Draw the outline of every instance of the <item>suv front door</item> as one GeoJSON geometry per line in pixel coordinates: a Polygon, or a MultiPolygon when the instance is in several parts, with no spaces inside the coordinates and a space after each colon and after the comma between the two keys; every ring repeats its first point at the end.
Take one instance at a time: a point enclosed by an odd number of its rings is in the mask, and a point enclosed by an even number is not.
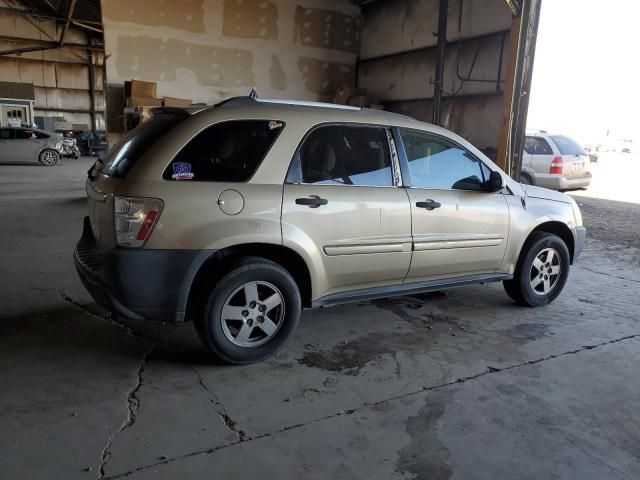
{"type": "Polygon", "coordinates": [[[488,193],[483,190],[483,184],[490,174],[490,169],[468,151],[446,138],[422,131],[399,129],[397,137],[400,145],[399,152],[403,168],[403,181],[406,185],[411,204],[412,216],[413,256],[406,282],[413,282],[438,278],[495,272],[501,262],[505,252],[509,222],[509,214],[506,200],[500,192],[488,193]]]}
{"type": "Polygon", "coordinates": [[[318,126],[307,135],[293,159],[284,188],[282,212],[282,229],[284,244],[301,246],[316,271],[312,272],[313,298],[347,290],[401,283],[408,271],[411,258],[411,218],[408,198],[404,189],[397,187],[394,180],[396,167],[390,153],[387,130],[383,127],[348,124],[318,126]]]}
{"type": "Polygon", "coordinates": [[[0,128],[0,162],[8,162],[12,161],[11,156],[12,146],[13,140],[15,136],[14,129],[8,128],[0,128]]]}

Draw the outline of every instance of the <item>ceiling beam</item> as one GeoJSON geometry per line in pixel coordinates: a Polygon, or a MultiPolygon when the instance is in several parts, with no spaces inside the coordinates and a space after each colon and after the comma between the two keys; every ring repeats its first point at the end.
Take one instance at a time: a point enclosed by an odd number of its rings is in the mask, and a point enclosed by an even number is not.
{"type": "MultiPolygon", "coordinates": [[[[0,12],[13,13],[21,15],[29,15],[34,18],[42,18],[54,20],[59,23],[63,23],[66,22],[66,17],[62,16],[38,12],[33,10],[10,7],[4,6],[0,6],[0,12]]],[[[86,24],[98,26],[102,26],[102,22],[94,20],[77,18],[72,19],[86,24]]]]}
{"type": "MultiPolygon", "coordinates": [[[[19,43],[27,43],[45,47],[50,48],[59,48],[58,42],[38,39],[34,39],[8,36],[0,35],[0,41],[5,41],[19,43]]],[[[66,43],[63,48],[74,49],[78,49],[100,51],[104,51],[104,45],[83,44],[75,43],[66,43]]]]}
{"type": "Polygon", "coordinates": [[[62,47],[64,43],[64,38],[65,34],[69,27],[72,21],[72,18],[76,3],[77,0],[71,0],[67,14],[66,19],[66,21],[62,29],[60,37],[59,44],[62,47]]]}

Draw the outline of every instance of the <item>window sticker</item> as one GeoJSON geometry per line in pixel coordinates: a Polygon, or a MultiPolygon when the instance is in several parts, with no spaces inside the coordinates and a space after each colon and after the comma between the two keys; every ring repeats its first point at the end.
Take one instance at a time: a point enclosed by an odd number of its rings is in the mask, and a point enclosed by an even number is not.
{"type": "Polygon", "coordinates": [[[194,175],[191,171],[192,166],[188,163],[182,162],[177,162],[173,164],[173,171],[172,178],[175,180],[188,180],[193,179],[194,175]]]}
{"type": "Polygon", "coordinates": [[[283,123],[281,122],[275,121],[273,120],[269,122],[269,129],[272,130],[277,128],[281,128],[283,125],[283,123]]]}

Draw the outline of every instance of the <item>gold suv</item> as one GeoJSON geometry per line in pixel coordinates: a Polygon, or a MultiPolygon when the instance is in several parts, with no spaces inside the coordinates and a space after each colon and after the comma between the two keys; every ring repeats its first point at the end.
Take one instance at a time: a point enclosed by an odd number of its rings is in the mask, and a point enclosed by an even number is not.
{"type": "Polygon", "coordinates": [[[250,363],[270,357],[292,334],[305,308],[456,287],[478,282],[503,281],[507,293],[519,304],[539,307],[557,298],[566,283],[570,266],[582,249],[586,233],[577,204],[564,194],[515,182],[470,143],[445,129],[387,112],[317,103],[276,101],[239,96],[208,108],[158,108],[152,118],[131,132],[88,172],[87,189],[89,214],[73,257],[80,277],[97,302],[117,314],[130,318],[178,322],[193,319],[203,342],[217,356],[230,363],[250,363]]]}

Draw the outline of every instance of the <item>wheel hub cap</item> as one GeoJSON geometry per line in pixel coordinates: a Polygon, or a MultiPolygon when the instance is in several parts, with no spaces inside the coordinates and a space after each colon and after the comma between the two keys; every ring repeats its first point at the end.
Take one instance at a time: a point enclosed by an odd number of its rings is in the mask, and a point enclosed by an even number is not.
{"type": "Polygon", "coordinates": [[[560,278],[561,269],[559,252],[552,248],[545,248],[537,254],[532,263],[530,275],[530,284],[534,293],[538,295],[547,295],[555,288],[560,278]]]}
{"type": "Polygon", "coordinates": [[[241,347],[255,347],[263,344],[270,340],[277,332],[283,323],[285,312],[284,298],[278,288],[269,282],[257,281],[248,282],[234,290],[226,299],[221,312],[221,326],[226,337],[234,344],[241,347]]]}

